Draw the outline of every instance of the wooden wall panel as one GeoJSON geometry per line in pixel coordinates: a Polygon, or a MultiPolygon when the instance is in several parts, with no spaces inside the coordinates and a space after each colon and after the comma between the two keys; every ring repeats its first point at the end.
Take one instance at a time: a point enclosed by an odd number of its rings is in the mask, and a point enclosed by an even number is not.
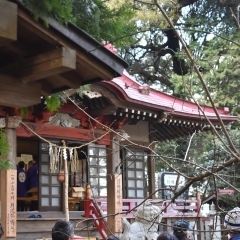
{"type": "Polygon", "coordinates": [[[148,143],[149,141],[149,123],[145,121],[141,121],[134,125],[128,125],[128,124],[123,127],[123,128],[130,137],[129,140],[134,141],[148,143]]]}

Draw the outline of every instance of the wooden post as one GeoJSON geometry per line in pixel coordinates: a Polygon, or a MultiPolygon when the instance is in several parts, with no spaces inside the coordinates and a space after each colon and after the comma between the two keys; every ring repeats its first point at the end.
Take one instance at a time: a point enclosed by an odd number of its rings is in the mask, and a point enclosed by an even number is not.
{"type": "Polygon", "coordinates": [[[201,240],[206,238],[204,238],[204,233],[203,218],[201,217],[199,217],[197,223],[197,228],[199,231],[197,236],[197,240],[201,240]]]}
{"type": "Polygon", "coordinates": [[[84,208],[85,214],[84,212],[84,217],[89,218],[91,217],[90,207],[91,203],[91,199],[89,198],[85,198],[84,203],[84,208]]]}
{"type": "MultiPolygon", "coordinates": [[[[197,223],[197,228],[200,232],[198,233],[197,238],[199,240],[204,239],[204,234],[203,230],[204,230],[203,222],[203,218],[201,217],[199,217],[197,223]]],[[[196,210],[198,214],[200,214],[201,208],[201,200],[200,191],[198,188],[196,191],[197,208],[196,210]]]]}
{"type": "Polygon", "coordinates": [[[11,164],[11,168],[8,170],[0,170],[0,180],[1,192],[0,190],[1,207],[0,214],[1,212],[0,221],[3,226],[5,232],[1,240],[12,239],[16,239],[17,219],[17,194],[16,164],[16,128],[20,121],[13,117],[9,117],[7,120],[7,124],[6,133],[8,142],[10,145],[10,150],[6,158],[6,159],[10,160],[11,164]]]}
{"type": "Polygon", "coordinates": [[[108,215],[110,215],[107,220],[109,229],[111,233],[111,234],[120,233],[122,232],[121,223],[121,214],[117,214],[121,212],[122,212],[122,175],[120,169],[120,150],[118,137],[117,137],[113,134],[111,134],[111,138],[112,140],[111,144],[107,149],[107,211],[108,215]]]}
{"type": "Polygon", "coordinates": [[[196,192],[197,207],[196,211],[199,213],[200,213],[201,209],[201,204],[200,191],[201,190],[197,189],[196,192]]]}
{"type": "MultiPolygon", "coordinates": [[[[155,161],[153,156],[148,156],[147,162],[148,168],[148,172],[149,188],[149,194],[151,194],[156,191],[155,186],[155,161]]],[[[156,197],[156,193],[150,196],[152,197],[150,198],[155,199],[156,197]]]]}
{"type": "Polygon", "coordinates": [[[84,209],[85,213],[84,216],[88,218],[91,217],[91,211],[90,207],[92,203],[91,198],[92,200],[92,193],[90,185],[88,184],[86,187],[86,196],[84,200],[84,209]]]}

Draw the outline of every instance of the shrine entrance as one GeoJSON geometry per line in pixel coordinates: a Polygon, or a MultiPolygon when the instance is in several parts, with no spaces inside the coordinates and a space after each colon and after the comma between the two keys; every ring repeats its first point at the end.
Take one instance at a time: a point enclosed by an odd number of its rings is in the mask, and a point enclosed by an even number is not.
{"type": "MultiPolygon", "coordinates": [[[[28,191],[25,197],[18,197],[18,202],[24,203],[24,207],[20,211],[30,211],[37,210],[41,212],[52,211],[63,211],[63,198],[64,200],[63,191],[63,183],[58,181],[58,177],[57,176],[58,170],[50,172],[50,164],[51,164],[49,152],[49,143],[37,139],[33,139],[17,138],[17,163],[24,161],[25,165],[24,169],[27,176],[31,165],[30,161],[35,158],[38,162],[38,166],[36,174],[38,175],[36,179],[38,181],[37,185],[34,189],[34,194],[32,191],[28,191]]],[[[88,174],[88,167],[87,163],[88,153],[87,146],[82,148],[77,148],[77,156],[75,170],[73,172],[71,162],[68,158],[69,184],[69,190],[72,187],[80,187],[85,188],[88,182],[89,175],[88,174]]],[[[83,144],[75,141],[69,141],[67,145],[69,147],[78,147],[83,144]]],[[[48,141],[59,146],[61,145],[61,141],[56,139],[48,141]]],[[[81,210],[75,206],[70,209],[71,211],[81,210]]],[[[73,199],[71,195],[69,192],[69,199],[73,199]]],[[[82,196],[77,199],[82,201],[82,196]]],[[[26,189],[29,190],[29,185],[26,189]]]]}
{"type": "MultiPolygon", "coordinates": [[[[54,171],[50,173],[50,168],[49,143],[35,138],[18,138],[17,143],[17,162],[24,159],[25,165],[25,171],[27,172],[29,167],[30,167],[28,162],[33,158],[38,159],[38,186],[35,200],[31,199],[29,195],[26,196],[26,202],[28,205],[24,211],[30,211],[31,200],[38,204],[35,210],[42,212],[51,211],[63,211],[63,198],[63,183],[59,182],[57,176],[58,170],[54,171]]],[[[73,190],[79,189],[84,190],[89,183],[91,186],[92,194],[94,198],[107,198],[107,162],[106,145],[92,144],[87,145],[83,142],[70,140],[66,142],[67,147],[74,149],[75,148],[77,153],[74,168],[72,165],[72,161],[70,161],[70,154],[68,157],[69,189],[74,188],[73,190]]],[[[143,149],[128,148],[128,150],[124,149],[121,152],[121,156],[123,163],[122,169],[123,177],[123,190],[124,198],[129,198],[140,199],[144,198],[147,194],[146,166],[146,161],[148,157],[147,153],[143,149]]],[[[80,202],[85,198],[84,194],[72,194],[72,191],[69,192],[69,211],[83,211],[83,204],[80,202]]],[[[51,139],[48,141],[60,147],[62,141],[58,139],[51,139]]]]}

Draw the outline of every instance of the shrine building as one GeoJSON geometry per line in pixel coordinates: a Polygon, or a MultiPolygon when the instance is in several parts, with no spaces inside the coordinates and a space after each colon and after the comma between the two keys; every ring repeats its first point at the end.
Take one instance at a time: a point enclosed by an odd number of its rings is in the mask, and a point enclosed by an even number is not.
{"type": "MultiPolygon", "coordinates": [[[[155,90],[146,85],[139,84],[126,72],[127,63],[115,54],[114,47],[107,43],[101,44],[80,29],[70,23],[67,28],[51,18],[47,29],[41,19],[36,22],[33,18],[32,14],[17,1],[16,3],[0,0],[0,18],[5,18],[8,26],[4,29],[0,28],[0,125],[6,134],[11,148],[6,158],[11,161],[11,170],[0,170],[0,181],[1,185],[0,198],[0,220],[6,232],[2,239],[21,239],[17,234],[20,230],[17,225],[23,213],[17,211],[17,200],[26,202],[26,207],[23,212],[29,215],[31,202],[37,203],[36,209],[41,216],[48,212],[54,214],[58,212],[64,213],[67,202],[70,211],[85,211],[84,199],[87,185],[91,186],[92,198],[97,199],[106,199],[107,210],[108,214],[115,214],[122,209],[124,199],[144,199],[155,191],[155,162],[153,158],[154,143],[189,136],[195,132],[209,131],[213,128],[218,131],[224,127],[231,129],[231,123],[239,119],[235,116],[231,116],[227,107],[214,109],[208,106],[200,106],[194,103],[177,98],[155,90]],[[27,162],[32,159],[36,159],[38,163],[38,186],[23,199],[16,197],[16,165],[20,160],[24,160],[26,171],[30,167],[27,162]],[[43,99],[54,93],[63,92],[61,95],[66,101],[57,112],[50,112],[46,110],[43,99]],[[64,195],[64,182],[59,181],[59,173],[64,167],[63,161],[66,156],[67,162],[69,196],[64,195]],[[90,89],[85,88],[80,96],[74,89],[90,84],[90,89]],[[20,110],[24,107],[28,109],[26,115],[22,115],[20,110]]],[[[121,232],[119,225],[122,216],[108,218],[109,228],[114,232],[121,232]]],[[[32,228],[38,228],[33,223],[32,228]]]]}

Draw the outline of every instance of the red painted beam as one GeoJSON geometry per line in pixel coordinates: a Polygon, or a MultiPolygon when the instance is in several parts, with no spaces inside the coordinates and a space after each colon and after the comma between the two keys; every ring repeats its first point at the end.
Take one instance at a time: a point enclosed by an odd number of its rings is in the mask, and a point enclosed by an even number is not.
{"type": "Polygon", "coordinates": [[[25,123],[27,127],[22,124],[17,128],[17,136],[20,137],[37,137],[38,134],[42,137],[47,138],[54,138],[68,140],[77,140],[87,142],[94,141],[94,143],[105,145],[110,145],[110,134],[105,131],[98,129],[92,130],[76,128],[69,128],[57,126],[55,126],[47,124],[25,123]],[[35,132],[36,134],[33,133],[35,132]]]}

